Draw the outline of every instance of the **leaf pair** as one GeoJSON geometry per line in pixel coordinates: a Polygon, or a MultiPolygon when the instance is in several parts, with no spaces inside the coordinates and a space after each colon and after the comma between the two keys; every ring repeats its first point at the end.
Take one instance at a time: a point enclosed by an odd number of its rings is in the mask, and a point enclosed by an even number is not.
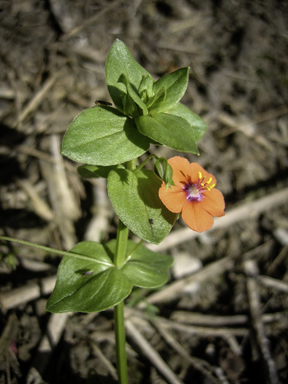
{"type": "Polygon", "coordinates": [[[112,260],[116,250],[116,240],[112,240],[104,246],[94,242],[87,241],[77,244],[71,251],[71,257],[65,256],[61,262],[58,270],[56,286],[47,303],[47,310],[51,312],[57,313],[77,311],[82,312],[95,312],[107,309],[122,302],[130,293],[134,285],[139,287],[150,288],[158,287],[162,285],[167,281],[169,276],[168,271],[172,264],[173,260],[170,256],[155,253],[142,246],[137,246],[133,241],[128,241],[127,250],[127,261],[120,270],[114,265],[112,260]]]}

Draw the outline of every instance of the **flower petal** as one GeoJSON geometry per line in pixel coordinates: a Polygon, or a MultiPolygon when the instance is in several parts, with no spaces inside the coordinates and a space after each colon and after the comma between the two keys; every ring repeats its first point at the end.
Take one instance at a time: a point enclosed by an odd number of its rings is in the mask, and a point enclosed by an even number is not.
{"type": "Polygon", "coordinates": [[[171,166],[173,170],[173,180],[176,186],[182,187],[183,188],[190,180],[190,164],[188,160],[182,157],[180,157],[176,156],[176,157],[171,158],[167,161],[171,166]]]}
{"type": "Polygon", "coordinates": [[[222,194],[219,190],[213,188],[209,191],[204,192],[204,196],[201,202],[202,207],[209,213],[214,216],[216,217],[220,217],[225,215],[224,208],[225,210],[225,203],[224,198],[222,194]]]}
{"type": "Polygon", "coordinates": [[[184,205],[182,212],[182,217],[185,223],[193,230],[197,232],[202,232],[207,230],[211,228],[213,224],[214,221],[212,215],[211,215],[201,206],[201,202],[195,202],[197,201],[190,202],[186,201],[188,202],[184,205]]]}
{"type": "Polygon", "coordinates": [[[159,190],[159,197],[163,204],[165,205],[168,210],[174,213],[178,213],[182,211],[183,206],[187,200],[186,199],[186,193],[181,187],[177,186],[173,186],[170,188],[166,188],[166,186],[164,182],[163,182],[159,190]]]}

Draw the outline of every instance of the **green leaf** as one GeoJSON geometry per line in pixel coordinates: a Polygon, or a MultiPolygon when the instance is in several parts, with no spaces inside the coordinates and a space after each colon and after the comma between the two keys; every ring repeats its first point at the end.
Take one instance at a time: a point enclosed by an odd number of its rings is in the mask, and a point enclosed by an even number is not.
{"type": "Polygon", "coordinates": [[[116,213],[120,219],[132,232],[145,241],[157,244],[161,242],[170,231],[177,215],[167,210],[158,197],[158,191],[161,185],[161,181],[156,177],[153,171],[147,170],[141,170],[135,173],[122,169],[109,172],[108,181],[108,194],[116,213]]]}
{"type": "Polygon", "coordinates": [[[161,144],[179,151],[193,153],[199,155],[199,152],[197,148],[193,130],[190,124],[182,118],[168,113],[161,113],[154,116],[139,116],[134,119],[140,133],[161,144]]]}
{"type": "Polygon", "coordinates": [[[154,103],[149,109],[149,113],[153,115],[162,112],[166,112],[170,109],[177,103],[178,103],[183,96],[187,88],[189,77],[189,69],[190,68],[186,67],[165,75],[155,82],[153,86],[153,90],[156,95],[161,89],[166,88],[166,96],[162,103],[157,103],[154,107],[154,103]]]}
{"type": "Polygon", "coordinates": [[[156,114],[159,109],[160,111],[163,106],[164,101],[165,103],[166,97],[166,87],[163,87],[152,97],[147,101],[147,106],[149,110],[149,114],[151,115],[156,114]]]}
{"type": "Polygon", "coordinates": [[[109,166],[119,164],[136,158],[146,152],[149,147],[149,140],[144,136],[138,132],[133,121],[113,107],[94,106],[96,107],[86,109],[75,118],[69,127],[64,137],[62,145],[62,154],[75,161],[92,165],[98,165],[109,166]]]}
{"type": "Polygon", "coordinates": [[[123,74],[119,77],[119,82],[123,83],[126,87],[127,93],[124,98],[123,103],[123,109],[125,114],[130,116],[147,115],[148,111],[146,106],[144,102],[142,101],[137,92],[129,82],[125,75],[123,74]]]}
{"type": "MultiPolygon", "coordinates": [[[[169,277],[169,270],[173,263],[173,258],[169,256],[158,253],[153,252],[149,250],[144,246],[140,246],[131,256],[128,262],[124,265],[123,270],[125,274],[134,285],[139,287],[146,288],[154,288],[159,287],[166,283],[169,277]]],[[[131,241],[128,245],[128,252],[133,250],[132,246],[135,246],[131,241]]]]}
{"type": "Polygon", "coordinates": [[[135,89],[138,90],[143,76],[150,75],[142,66],[138,64],[129,51],[123,42],[118,39],[116,39],[111,48],[108,55],[105,68],[106,78],[107,83],[109,92],[114,103],[117,108],[124,113],[123,103],[123,99],[126,93],[126,88],[123,83],[119,83],[119,79],[122,74],[124,74],[135,89]]]}
{"type": "Polygon", "coordinates": [[[184,105],[180,103],[178,103],[178,104],[168,111],[167,113],[177,116],[181,117],[187,121],[191,126],[193,130],[196,142],[203,136],[207,129],[207,126],[201,118],[184,105]]]}
{"type": "Polygon", "coordinates": [[[86,241],[76,245],[70,252],[75,255],[70,257],[65,256],[61,262],[58,271],[56,285],[54,290],[47,303],[47,310],[54,313],[70,312],[74,311],[85,312],[95,312],[107,309],[122,302],[130,293],[132,289],[132,284],[123,272],[115,267],[105,249],[102,245],[94,242],[86,241]]]}
{"type": "MultiPolygon", "coordinates": [[[[154,288],[162,286],[169,279],[169,270],[174,261],[172,257],[151,251],[143,246],[139,246],[132,241],[128,241],[127,248],[127,260],[122,269],[123,272],[133,285],[144,288],[154,288]]],[[[116,240],[111,240],[106,246],[113,255],[116,250],[116,240]]]]}
{"type": "Polygon", "coordinates": [[[99,178],[97,177],[107,178],[110,171],[113,170],[120,168],[124,168],[122,165],[108,166],[87,165],[82,165],[77,168],[77,171],[80,176],[84,178],[99,178]]]}

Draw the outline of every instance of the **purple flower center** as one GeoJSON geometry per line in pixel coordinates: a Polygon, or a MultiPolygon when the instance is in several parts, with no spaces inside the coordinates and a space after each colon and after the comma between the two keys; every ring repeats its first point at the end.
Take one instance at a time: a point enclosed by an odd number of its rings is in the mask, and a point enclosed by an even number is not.
{"type": "Polygon", "coordinates": [[[201,201],[203,197],[203,187],[197,183],[188,183],[183,188],[186,193],[186,199],[189,201],[201,201]]]}
{"type": "Polygon", "coordinates": [[[201,173],[202,172],[199,172],[198,181],[193,183],[190,182],[186,184],[183,188],[183,189],[186,193],[186,199],[189,201],[195,201],[200,202],[205,196],[202,194],[206,191],[210,191],[215,185],[216,184],[208,185],[211,183],[212,179],[211,177],[205,184],[204,181],[205,176],[203,177],[201,173]]]}

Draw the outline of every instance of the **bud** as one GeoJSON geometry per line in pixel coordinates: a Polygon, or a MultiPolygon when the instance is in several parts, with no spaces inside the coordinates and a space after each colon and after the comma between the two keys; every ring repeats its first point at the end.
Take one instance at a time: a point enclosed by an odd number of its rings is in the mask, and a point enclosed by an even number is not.
{"type": "Polygon", "coordinates": [[[163,158],[155,158],[154,167],[154,172],[158,178],[159,177],[162,181],[163,180],[166,186],[166,188],[171,187],[171,185],[175,185],[173,181],[173,172],[172,168],[168,162],[167,159],[163,158]]]}
{"type": "Polygon", "coordinates": [[[152,77],[148,74],[147,75],[143,75],[138,89],[138,93],[141,99],[145,104],[149,98],[153,96],[153,87],[154,81],[152,77]]]}

